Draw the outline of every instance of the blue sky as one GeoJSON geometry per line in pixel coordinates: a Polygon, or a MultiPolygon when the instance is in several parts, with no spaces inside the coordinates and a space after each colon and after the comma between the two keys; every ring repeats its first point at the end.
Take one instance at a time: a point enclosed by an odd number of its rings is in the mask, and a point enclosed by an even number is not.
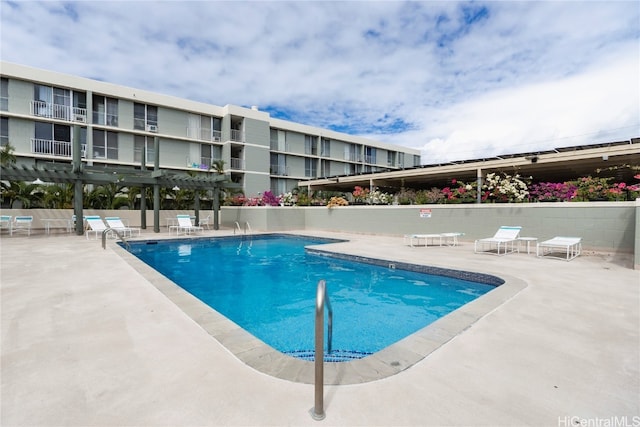
{"type": "Polygon", "coordinates": [[[636,1],[491,1],[485,2],[315,1],[285,2],[150,1],[14,2],[0,0],[0,57],[5,61],[71,74],[218,105],[257,106],[272,116],[419,149],[426,164],[640,137],[640,4],[636,1]]]}

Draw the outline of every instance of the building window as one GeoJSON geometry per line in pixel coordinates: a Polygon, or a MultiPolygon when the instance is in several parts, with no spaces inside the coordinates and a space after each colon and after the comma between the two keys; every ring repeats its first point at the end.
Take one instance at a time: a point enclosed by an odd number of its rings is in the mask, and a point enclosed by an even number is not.
{"type": "Polygon", "coordinates": [[[0,119],[0,146],[4,147],[4,146],[8,145],[9,141],[9,120],[7,117],[3,117],[1,118],[0,119]]]}
{"type": "Polygon", "coordinates": [[[96,124],[118,127],[118,100],[113,98],[106,97],[98,95],[93,95],[93,123],[96,124]]]}
{"type": "Polygon", "coordinates": [[[326,157],[330,157],[330,139],[322,138],[321,143],[321,156],[326,157]]]}
{"type": "Polygon", "coordinates": [[[376,148],[366,146],[365,149],[365,163],[375,164],[377,160],[376,157],[377,152],[376,148]]]}
{"type": "Polygon", "coordinates": [[[308,135],[305,135],[305,154],[310,155],[317,155],[317,137],[308,135]]]}
{"type": "Polygon", "coordinates": [[[275,194],[283,194],[287,192],[287,179],[273,178],[271,180],[271,191],[275,194]]]}
{"type": "Polygon", "coordinates": [[[143,104],[135,103],[134,106],[134,129],[139,130],[144,130],[152,132],[157,132],[158,128],[158,112],[156,106],[147,105],[143,104]]]}
{"type": "Polygon", "coordinates": [[[41,85],[34,85],[34,98],[31,102],[31,112],[33,115],[69,121],[73,121],[86,123],[86,93],[82,92],[73,92],[67,89],[52,87],[41,85]]]}
{"type": "Polygon", "coordinates": [[[6,78],[1,78],[0,81],[0,110],[4,111],[8,111],[8,79],[6,78]]]}
{"type": "Polygon", "coordinates": [[[71,126],[40,122],[35,122],[35,137],[32,141],[32,152],[36,154],[43,154],[67,157],[72,157],[71,134],[71,126]]]}
{"type": "Polygon", "coordinates": [[[404,153],[400,152],[398,152],[398,162],[397,166],[401,168],[405,167],[404,166],[404,153]]]}
{"type": "Polygon", "coordinates": [[[358,145],[352,144],[349,144],[345,145],[345,154],[344,159],[348,161],[356,162],[360,162],[361,161],[361,157],[360,146],[358,145]]]}
{"type": "Polygon", "coordinates": [[[305,158],[305,177],[316,177],[317,175],[317,163],[315,159],[307,158],[305,158]]]}
{"type": "Polygon", "coordinates": [[[221,160],[221,147],[216,145],[202,144],[201,147],[201,155],[200,162],[198,167],[202,169],[209,170],[213,162],[221,160]]]}
{"type": "Polygon", "coordinates": [[[134,161],[138,163],[142,163],[142,154],[145,153],[145,164],[153,164],[155,160],[154,141],[154,137],[148,137],[140,135],[135,135],[134,140],[134,161]]]}
{"type": "Polygon", "coordinates": [[[396,152],[391,151],[387,151],[387,165],[390,166],[395,166],[395,158],[396,152]]]}
{"type": "Polygon", "coordinates": [[[118,133],[95,129],[93,131],[93,158],[109,159],[116,160],[118,159],[118,133]]]}
{"type": "Polygon", "coordinates": [[[331,176],[330,167],[330,163],[332,163],[328,160],[323,160],[325,159],[321,160],[321,169],[320,176],[325,177],[331,176]]]}
{"type": "Polygon", "coordinates": [[[288,176],[288,170],[286,164],[286,156],[283,154],[272,153],[270,156],[270,174],[284,176],[288,176]]]}

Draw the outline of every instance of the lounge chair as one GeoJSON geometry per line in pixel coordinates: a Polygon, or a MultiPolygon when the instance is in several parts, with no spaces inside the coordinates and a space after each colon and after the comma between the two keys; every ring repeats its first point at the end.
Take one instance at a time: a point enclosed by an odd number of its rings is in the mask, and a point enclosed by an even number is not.
{"type": "Polygon", "coordinates": [[[13,216],[5,215],[1,215],[0,218],[0,232],[4,231],[2,230],[6,230],[11,233],[12,224],[11,220],[13,216]]]}
{"type": "MultiPolygon", "coordinates": [[[[106,230],[108,230],[108,228],[100,217],[101,216],[86,216],[85,221],[87,224],[88,228],[86,232],[86,238],[89,239],[89,235],[92,233],[95,235],[95,239],[98,239],[98,235],[102,233],[106,230]]],[[[113,233],[109,232],[109,238],[113,233]]]]}
{"type": "Polygon", "coordinates": [[[442,246],[442,234],[410,234],[404,236],[405,243],[412,247],[415,246],[419,246],[421,239],[424,239],[424,246],[429,246],[429,239],[434,246],[436,242],[436,238],[439,246],[442,246]]]}
{"type": "Polygon", "coordinates": [[[13,221],[11,225],[10,232],[11,235],[18,232],[26,232],[28,236],[30,233],[33,220],[33,216],[16,216],[13,221]]]}
{"type": "Polygon", "coordinates": [[[208,215],[208,216],[200,220],[198,225],[202,227],[207,227],[205,228],[210,229],[212,223],[212,219],[213,220],[211,215],[208,215]]]}
{"type": "Polygon", "coordinates": [[[474,246],[474,252],[498,255],[503,255],[518,251],[518,239],[522,226],[501,226],[493,237],[485,238],[476,240],[474,246]]]}
{"type": "Polygon", "coordinates": [[[118,217],[105,217],[108,227],[119,232],[124,236],[134,237],[133,236],[134,233],[137,233],[137,236],[140,236],[141,230],[138,228],[133,228],[125,226],[121,219],[118,217]]]}
{"type": "Polygon", "coordinates": [[[420,245],[420,241],[424,238],[424,246],[429,246],[429,241],[431,241],[431,244],[441,246],[445,245],[448,246],[458,246],[458,237],[464,235],[464,233],[456,232],[449,232],[447,233],[425,234],[410,234],[404,235],[404,243],[412,247],[420,245]]]}
{"type": "Polygon", "coordinates": [[[182,231],[186,234],[191,234],[191,232],[196,232],[204,230],[201,226],[197,226],[192,224],[191,219],[189,215],[177,215],[178,225],[170,226],[170,229],[176,229],[176,234],[180,234],[182,231]]]}
{"type": "Polygon", "coordinates": [[[562,259],[568,261],[575,258],[581,254],[581,238],[577,237],[566,237],[558,236],[537,244],[536,253],[537,257],[542,257],[546,256],[552,258],[562,259]]]}

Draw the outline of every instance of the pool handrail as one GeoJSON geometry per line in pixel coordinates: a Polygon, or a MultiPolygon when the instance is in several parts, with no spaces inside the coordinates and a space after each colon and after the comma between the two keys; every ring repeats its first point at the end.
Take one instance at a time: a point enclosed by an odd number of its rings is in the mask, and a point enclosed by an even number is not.
{"type": "Polygon", "coordinates": [[[311,415],[314,420],[323,420],[325,416],[323,405],[324,367],[324,309],[326,304],[328,312],[328,353],[331,353],[332,347],[332,310],[329,297],[326,291],[326,284],[325,280],[320,280],[317,286],[317,290],[315,320],[315,353],[314,357],[315,371],[315,402],[314,407],[311,412],[311,415]]]}

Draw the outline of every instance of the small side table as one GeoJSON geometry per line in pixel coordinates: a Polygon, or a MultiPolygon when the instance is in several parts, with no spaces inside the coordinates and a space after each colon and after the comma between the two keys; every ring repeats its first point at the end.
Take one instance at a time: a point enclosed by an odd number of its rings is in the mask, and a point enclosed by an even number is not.
{"type": "Polygon", "coordinates": [[[538,238],[536,237],[519,237],[517,240],[520,242],[526,242],[527,254],[530,254],[530,248],[531,242],[537,242],[538,238]]]}

